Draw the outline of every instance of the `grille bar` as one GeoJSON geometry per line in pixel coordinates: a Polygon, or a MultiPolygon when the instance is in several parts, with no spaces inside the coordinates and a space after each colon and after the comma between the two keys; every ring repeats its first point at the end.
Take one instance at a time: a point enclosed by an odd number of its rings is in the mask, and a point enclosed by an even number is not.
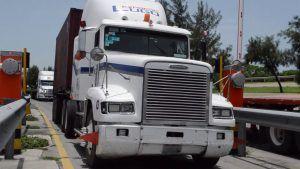
{"type": "Polygon", "coordinates": [[[200,124],[207,123],[208,115],[208,98],[209,84],[208,79],[209,75],[208,73],[185,71],[180,71],[165,69],[150,68],[146,68],[145,83],[144,117],[144,119],[150,123],[153,122],[157,122],[170,124],[170,122],[174,123],[178,122],[180,124],[194,122],[200,124]]]}

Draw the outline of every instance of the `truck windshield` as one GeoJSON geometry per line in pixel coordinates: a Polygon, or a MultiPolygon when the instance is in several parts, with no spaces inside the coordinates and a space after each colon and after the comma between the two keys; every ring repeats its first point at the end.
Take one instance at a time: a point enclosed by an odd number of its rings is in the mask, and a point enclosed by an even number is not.
{"type": "Polygon", "coordinates": [[[118,51],[122,52],[140,54],[161,56],[181,58],[188,58],[188,39],[186,36],[159,32],[142,30],[137,29],[114,27],[105,27],[105,49],[111,51],[118,51]]]}
{"type": "Polygon", "coordinates": [[[53,81],[41,81],[40,85],[41,84],[43,86],[53,86],[53,81]]]}

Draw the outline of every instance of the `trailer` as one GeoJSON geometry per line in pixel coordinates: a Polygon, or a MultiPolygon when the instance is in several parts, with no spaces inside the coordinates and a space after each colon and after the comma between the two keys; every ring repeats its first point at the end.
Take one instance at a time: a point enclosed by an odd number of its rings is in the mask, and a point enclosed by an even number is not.
{"type": "Polygon", "coordinates": [[[80,9],[71,8],[69,14],[66,19],[57,37],[56,41],[55,64],[54,74],[53,95],[53,114],[52,119],[55,124],[61,124],[62,118],[61,114],[63,107],[63,100],[69,97],[69,94],[71,90],[72,74],[73,55],[74,41],[75,37],[77,36],[79,32],[81,16],[83,11],[80,9]]]}
{"type": "MultiPolygon", "coordinates": [[[[254,108],[261,109],[278,110],[282,112],[281,114],[284,114],[284,111],[289,111],[300,112],[300,94],[258,94],[254,95],[248,94],[244,97],[244,107],[254,108]]],[[[300,152],[300,133],[298,132],[286,130],[274,127],[269,127],[252,125],[251,130],[258,134],[266,140],[266,142],[270,144],[273,150],[282,153],[289,153],[297,151],[297,146],[300,152]]]]}
{"type": "Polygon", "coordinates": [[[94,166],[96,162],[109,158],[155,155],[163,156],[176,155],[192,155],[195,162],[203,166],[214,166],[218,161],[220,157],[228,155],[233,145],[233,132],[231,128],[235,126],[232,104],[220,95],[212,95],[212,67],[207,63],[190,59],[189,37],[191,33],[187,30],[167,25],[167,21],[164,9],[160,3],[153,0],[113,0],[109,1],[101,0],[88,0],[83,10],[75,9],[71,10],[57,38],[55,62],[54,96],[53,109],[53,121],[60,126],[66,137],[71,138],[78,136],[86,141],[87,155],[87,162],[90,166],[94,166]]]}

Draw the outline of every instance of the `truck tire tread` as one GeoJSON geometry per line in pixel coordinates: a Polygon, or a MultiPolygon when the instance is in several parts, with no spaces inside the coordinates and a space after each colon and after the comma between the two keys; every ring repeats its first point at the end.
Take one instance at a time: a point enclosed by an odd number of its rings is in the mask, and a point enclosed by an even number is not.
{"type": "Polygon", "coordinates": [[[77,110],[76,107],[77,107],[75,102],[73,101],[68,101],[67,104],[66,108],[65,123],[65,135],[66,137],[71,139],[75,137],[74,126],[75,114],[77,110]]]}

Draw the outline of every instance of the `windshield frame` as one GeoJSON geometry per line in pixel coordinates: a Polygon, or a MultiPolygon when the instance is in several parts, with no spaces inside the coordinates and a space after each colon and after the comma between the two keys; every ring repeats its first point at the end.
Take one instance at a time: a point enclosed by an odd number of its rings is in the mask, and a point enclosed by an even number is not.
{"type": "MultiPolygon", "coordinates": [[[[152,30],[140,28],[131,27],[127,27],[123,25],[104,25],[99,28],[98,31],[100,30],[101,34],[100,39],[100,46],[107,51],[115,52],[119,52],[128,53],[130,52],[121,51],[109,50],[105,48],[105,31],[107,27],[114,27],[119,28],[132,29],[140,31],[149,32],[153,33],[154,35],[158,35],[162,34],[167,35],[172,35],[184,38],[186,38],[187,46],[187,48],[186,57],[180,59],[190,59],[190,35],[184,34],[178,32],[178,33],[164,31],[156,30],[152,30]]],[[[179,58],[177,59],[181,58],[179,57],[160,55],[153,55],[148,53],[147,55],[146,53],[141,55],[158,56],[172,58],[179,58]]],[[[139,54],[137,53],[130,53],[133,54],[139,54]]],[[[170,26],[165,26],[168,27],[170,26]]],[[[163,35],[162,37],[164,37],[163,35]]],[[[150,33],[149,34],[150,36],[150,33]]]]}

